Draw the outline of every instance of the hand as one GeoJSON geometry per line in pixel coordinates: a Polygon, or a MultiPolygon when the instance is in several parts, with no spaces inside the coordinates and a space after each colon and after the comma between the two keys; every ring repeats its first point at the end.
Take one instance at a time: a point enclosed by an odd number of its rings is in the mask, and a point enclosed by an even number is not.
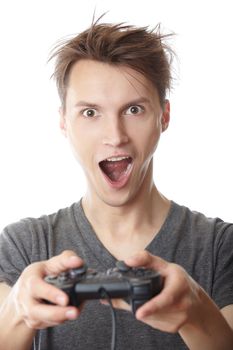
{"type": "Polygon", "coordinates": [[[18,319],[23,320],[29,328],[36,329],[41,329],[60,324],[68,320],[76,319],[78,317],[80,310],[73,306],[67,306],[68,302],[68,297],[66,293],[49,284],[44,281],[44,277],[47,275],[56,275],[68,269],[82,266],[83,262],[73,251],[64,251],[63,253],[48,260],[31,264],[23,271],[20,277],[12,289],[11,293],[18,319]],[[57,305],[50,305],[46,304],[41,300],[46,300],[57,305]]]}
{"type": "MultiPolygon", "coordinates": [[[[145,251],[143,251],[132,257],[125,260],[126,264],[132,267],[144,266],[146,268],[157,270],[164,278],[164,287],[160,294],[157,295],[138,309],[135,316],[139,320],[153,327],[162,331],[174,333],[179,331],[181,327],[192,319],[192,323],[198,319],[198,308],[196,307],[200,302],[200,296],[201,288],[187,273],[183,268],[175,264],[166,262],[166,261],[145,251]]],[[[129,310],[129,305],[122,301],[113,299],[112,302],[115,307],[129,310]]]]}

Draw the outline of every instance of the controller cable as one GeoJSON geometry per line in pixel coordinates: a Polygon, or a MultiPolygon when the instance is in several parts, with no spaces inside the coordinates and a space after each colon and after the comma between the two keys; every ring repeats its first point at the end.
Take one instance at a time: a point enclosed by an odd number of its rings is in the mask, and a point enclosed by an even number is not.
{"type": "Polygon", "coordinates": [[[101,288],[101,294],[103,298],[107,300],[110,307],[112,319],[112,331],[111,346],[111,350],[115,350],[116,348],[116,313],[115,308],[114,308],[110,297],[105,289],[106,288],[101,288]]]}

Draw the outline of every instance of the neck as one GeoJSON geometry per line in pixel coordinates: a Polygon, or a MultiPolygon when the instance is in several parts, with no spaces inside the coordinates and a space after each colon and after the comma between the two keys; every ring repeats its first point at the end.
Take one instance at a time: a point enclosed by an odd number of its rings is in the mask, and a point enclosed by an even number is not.
{"type": "Polygon", "coordinates": [[[92,193],[87,193],[82,202],[83,208],[87,217],[100,240],[106,235],[109,239],[123,236],[126,239],[130,239],[138,233],[151,231],[154,234],[159,230],[167,215],[171,203],[158,191],[152,180],[152,168],[150,172],[151,172],[142,185],[136,196],[120,205],[111,205],[92,193]]]}
{"type": "Polygon", "coordinates": [[[170,207],[170,202],[158,192],[154,185],[147,200],[139,201],[135,203],[117,207],[112,207],[105,204],[105,203],[100,206],[87,206],[84,198],[83,203],[84,211],[96,234],[99,239],[108,251],[118,260],[123,260],[132,255],[146,248],[158,233],[166,218],[170,207]]]}

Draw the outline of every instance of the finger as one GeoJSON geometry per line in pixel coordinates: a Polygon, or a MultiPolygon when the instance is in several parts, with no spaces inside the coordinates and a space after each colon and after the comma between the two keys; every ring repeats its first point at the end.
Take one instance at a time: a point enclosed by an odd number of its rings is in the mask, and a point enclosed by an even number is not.
{"type": "Polygon", "coordinates": [[[41,323],[53,325],[62,323],[66,321],[67,320],[72,320],[76,319],[79,315],[80,312],[79,312],[78,308],[72,306],[68,307],[55,306],[49,305],[44,305],[39,303],[34,305],[32,306],[34,307],[30,307],[30,312],[28,316],[28,318],[36,323],[41,323]]]}
{"type": "MultiPolygon", "coordinates": [[[[128,311],[131,311],[131,307],[130,304],[129,304],[125,301],[121,299],[115,298],[113,299],[111,299],[111,303],[114,308],[120,309],[128,311]]],[[[102,299],[100,300],[101,304],[106,305],[110,305],[110,301],[107,299],[102,299]]]]}
{"type": "Polygon", "coordinates": [[[160,271],[164,269],[168,266],[169,263],[157,256],[155,256],[151,254],[147,251],[142,251],[126,259],[125,262],[128,265],[132,267],[137,267],[142,266],[146,268],[152,269],[160,271]]]}
{"type": "Polygon", "coordinates": [[[162,291],[156,296],[149,301],[140,308],[137,316],[141,318],[156,312],[158,312],[171,308],[182,300],[185,295],[187,289],[186,284],[187,286],[186,274],[183,273],[183,270],[177,267],[173,264],[169,264],[170,268],[167,269],[167,274],[162,291]]]}
{"type": "Polygon", "coordinates": [[[36,276],[33,276],[28,279],[27,283],[30,290],[30,293],[33,299],[40,300],[46,300],[54,304],[57,304],[62,306],[66,306],[69,302],[69,298],[67,294],[61,290],[50,284],[46,282],[40,278],[36,276]]]}
{"type": "Polygon", "coordinates": [[[79,257],[77,256],[75,252],[67,250],[58,255],[44,262],[46,270],[46,274],[55,274],[55,275],[68,269],[73,268],[79,267],[83,265],[83,260],[79,257]]]}
{"type": "Polygon", "coordinates": [[[173,303],[173,296],[171,299],[171,295],[169,291],[162,291],[161,293],[147,302],[137,310],[136,314],[136,318],[140,320],[144,318],[153,314],[161,312],[161,311],[169,308],[169,304],[171,307],[173,303]]]}

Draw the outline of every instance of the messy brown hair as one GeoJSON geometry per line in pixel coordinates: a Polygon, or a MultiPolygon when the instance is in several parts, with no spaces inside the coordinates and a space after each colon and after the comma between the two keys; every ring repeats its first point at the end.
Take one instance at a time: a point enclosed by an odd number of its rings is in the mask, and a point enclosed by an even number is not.
{"type": "Polygon", "coordinates": [[[82,59],[88,59],[107,63],[113,65],[122,65],[127,66],[143,74],[154,86],[157,89],[161,105],[163,106],[167,92],[171,86],[171,63],[173,55],[172,49],[163,41],[172,34],[161,35],[160,31],[160,25],[157,25],[153,30],[149,30],[148,27],[137,27],[123,23],[115,24],[99,24],[97,20],[86,30],[74,37],[56,46],[51,55],[50,59],[56,58],[55,69],[53,75],[55,79],[63,109],[65,107],[66,93],[71,69],[76,62],[82,59]]]}

